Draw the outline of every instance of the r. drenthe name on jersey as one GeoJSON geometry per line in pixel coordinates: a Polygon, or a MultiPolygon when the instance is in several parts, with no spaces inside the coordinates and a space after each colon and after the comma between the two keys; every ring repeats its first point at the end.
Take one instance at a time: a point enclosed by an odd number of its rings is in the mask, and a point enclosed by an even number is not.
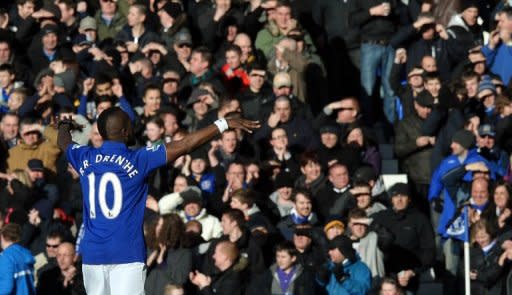
{"type": "MultiPolygon", "coordinates": [[[[103,163],[108,162],[116,164],[120,166],[127,174],[130,179],[139,174],[138,170],[134,166],[129,160],[122,156],[114,154],[112,155],[105,155],[97,154],[95,157],[95,162],[93,163],[98,163],[102,162],[103,163]]],[[[84,160],[79,169],[80,176],[84,176],[86,170],[91,164],[88,160],[84,160]]]]}

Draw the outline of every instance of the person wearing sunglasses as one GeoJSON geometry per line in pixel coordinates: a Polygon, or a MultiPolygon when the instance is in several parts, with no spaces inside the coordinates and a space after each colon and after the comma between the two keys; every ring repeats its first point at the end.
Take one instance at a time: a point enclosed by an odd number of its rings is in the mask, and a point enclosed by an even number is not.
{"type": "Polygon", "coordinates": [[[61,231],[57,230],[53,230],[46,235],[45,240],[45,250],[35,256],[35,265],[34,263],[35,273],[34,273],[36,284],[37,284],[38,279],[42,273],[57,266],[57,260],[56,262],[57,253],[57,249],[61,243],[65,241],[65,234],[61,231]]]}

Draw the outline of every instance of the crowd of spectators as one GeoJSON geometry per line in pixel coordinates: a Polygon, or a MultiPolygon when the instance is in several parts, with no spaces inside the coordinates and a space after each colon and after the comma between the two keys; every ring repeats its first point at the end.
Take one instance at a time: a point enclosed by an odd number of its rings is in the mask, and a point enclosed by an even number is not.
{"type": "MultiPolygon", "coordinates": [[[[0,246],[0,294],[85,294],[80,260],[83,205],[80,181],[87,181],[87,176],[71,167],[56,142],[58,121],[69,117],[81,128],[71,131],[74,143],[99,147],[104,143],[95,121],[102,111],[117,105],[128,114],[135,130],[130,148],[149,148],[177,140],[222,118],[239,115],[262,123],[252,134],[229,129],[200,148],[155,171],[146,179],[149,185],[144,222],[148,269],[145,290],[147,294],[297,295],[320,294],[414,294],[429,287],[450,294],[464,293],[463,242],[451,237],[450,229],[464,206],[468,206],[471,229],[470,266],[471,290],[477,294],[512,294],[512,172],[509,161],[512,150],[512,8],[506,0],[149,0],[0,0],[0,246]],[[381,176],[387,168],[379,147],[390,145],[399,164],[397,173],[407,174],[407,182],[386,186],[381,176]]],[[[117,158],[100,157],[97,161],[116,162],[117,158]]]]}

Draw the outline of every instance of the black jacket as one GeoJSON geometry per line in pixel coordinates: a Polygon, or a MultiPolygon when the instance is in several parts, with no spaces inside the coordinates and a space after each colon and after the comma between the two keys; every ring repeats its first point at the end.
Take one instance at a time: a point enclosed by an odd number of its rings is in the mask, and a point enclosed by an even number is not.
{"type": "Polygon", "coordinates": [[[432,40],[426,40],[421,37],[421,31],[416,30],[412,24],[403,27],[395,34],[391,40],[391,45],[395,48],[399,48],[405,46],[407,49],[407,58],[406,71],[409,72],[413,67],[421,64],[421,61],[424,56],[431,56],[435,58],[441,78],[444,81],[448,80],[453,66],[452,61],[453,60],[452,56],[457,53],[453,47],[453,43],[443,39],[436,35],[432,40]]]}
{"type": "MultiPolygon", "coordinates": [[[[498,242],[485,254],[479,246],[473,245],[470,249],[470,269],[477,272],[476,280],[471,280],[471,285],[472,293],[479,294],[499,295],[502,294],[502,288],[505,272],[503,267],[499,266],[498,262],[499,258],[503,251],[501,249],[500,244],[498,242]]],[[[460,277],[463,277],[462,272],[460,277]]]]}
{"type": "Polygon", "coordinates": [[[238,295],[243,294],[242,281],[239,272],[236,271],[231,267],[225,271],[212,276],[212,281],[210,285],[200,290],[199,294],[204,295],[220,294],[221,295],[238,295]]]}
{"type": "Polygon", "coordinates": [[[355,10],[357,0],[340,1],[336,0],[319,0],[313,6],[313,18],[316,23],[324,28],[326,32],[328,40],[338,37],[343,39],[345,42],[346,48],[350,49],[359,47],[359,43],[360,36],[359,31],[359,27],[355,26],[351,26],[349,22],[350,16],[355,10]]]}
{"type": "Polygon", "coordinates": [[[350,26],[356,27],[360,27],[361,38],[362,42],[369,41],[389,41],[394,33],[396,32],[396,28],[399,22],[399,12],[397,8],[397,1],[395,0],[386,1],[391,4],[391,13],[387,16],[371,16],[369,12],[370,8],[381,4],[384,1],[378,0],[360,0],[355,2],[356,7],[354,12],[350,14],[350,26]]]}
{"type": "Polygon", "coordinates": [[[432,266],[435,258],[435,250],[434,233],[431,225],[427,217],[417,210],[413,208],[408,208],[398,212],[392,209],[381,211],[373,215],[373,222],[383,226],[387,229],[394,235],[394,239],[391,245],[387,249],[383,249],[386,259],[385,263],[387,272],[396,273],[405,269],[412,269],[417,275],[432,266]]]}

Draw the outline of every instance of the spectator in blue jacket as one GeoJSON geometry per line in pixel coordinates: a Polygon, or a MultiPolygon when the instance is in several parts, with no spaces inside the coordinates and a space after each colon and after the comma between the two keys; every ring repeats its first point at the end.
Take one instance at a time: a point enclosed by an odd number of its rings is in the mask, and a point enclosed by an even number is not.
{"type": "Polygon", "coordinates": [[[456,132],[452,138],[452,155],[444,159],[434,172],[432,178],[429,194],[429,202],[433,203],[432,221],[442,239],[443,249],[445,256],[445,264],[448,271],[455,275],[457,271],[458,258],[457,254],[450,250],[453,242],[449,237],[447,233],[447,228],[453,219],[459,206],[466,201],[467,193],[461,193],[463,184],[470,183],[478,173],[488,173],[490,178],[495,179],[495,172],[486,159],[482,157],[475,148],[475,135],[470,131],[464,129],[456,132]]]}
{"type": "Polygon", "coordinates": [[[491,70],[494,73],[500,76],[506,86],[512,78],[512,67],[510,67],[512,60],[512,47],[511,43],[512,39],[512,7],[506,7],[498,14],[498,25],[497,30],[491,32],[488,43],[481,49],[486,58],[487,65],[491,70]]]}
{"type": "Polygon", "coordinates": [[[34,278],[33,276],[35,260],[29,251],[18,244],[21,238],[22,229],[18,224],[11,223],[4,226],[0,231],[0,245],[3,251],[0,255],[0,295],[30,295],[35,294],[34,278]]]}
{"type": "Polygon", "coordinates": [[[371,286],[371,273],[369,269],[360,259],[357,255],[352,245],[352,241],[346,236],[341,235],[336,237],[328,243],[330,261],[323,265],[317,272],[317,279],[318,283],[326,288],[327,294],[332,295],[365,295],[371,286]]]}

